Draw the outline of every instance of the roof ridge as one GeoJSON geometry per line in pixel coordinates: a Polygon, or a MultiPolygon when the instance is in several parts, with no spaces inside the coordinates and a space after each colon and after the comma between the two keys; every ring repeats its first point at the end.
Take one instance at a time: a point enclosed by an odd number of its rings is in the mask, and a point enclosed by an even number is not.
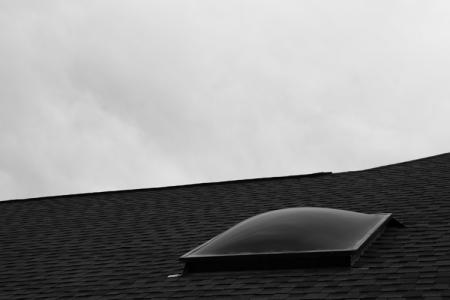
{"type": "Polygon", "coordinates": [[[421,161],[430,160],[435,159],[442,156],[450,156],[450,152],[445,152],[447,153],[443,153],[426,157],[419,158],[390,164],[374,167],[369,168],[360,170],[348,171],[351,172],[361,172],[366,171],[379,169],[383,168],[387,168],[400,165],[410,164],[415,163],[421,161]]]}
{"type": "Polygon", "coordinates": [[[268,177],[250,178],[231,180],[218,181],[194,183],[177,185],[154,187],[117,190],[98,191],[94,192],[80,193],[44,196],[25,198],[21,198],[2,200],[0,201],[0,205],[10,203],[39,200],[72,197],[83,197],[93,195],[116,193],[134,192],[139,191],[160,190],[195,187],[198,186],[212,185],[219,184],[223,185],[226,184],[232,184],[242,182],[250,182],[261,181],[276,180],[292,178],[315,177],[336,174],[341,174],[357,172],[362,172],[401,165],[414,163],[420,161],[434,159],[438,158],[438,157],[450,155],[450,152],[435,155],[396,163],[365,169],[340,172],[332,173],[334,172],[319,172],[306,174],[294,175],[276,176],[268,177]]]}
{"type": "Polygon", "coordinates": [[[317,172],[315,173],[304,174],[296,175],[274,176],[270,177],[248,178],[232,180],[205,182],[195,183],[176,185],[155,187],[118,190],[99,191],[83,193],[65,194],[60,195],[44,196],[25,198],[9,199],[0,201],[0,205],[5,203],[30,201],[59,198],[80,197],[94,195],[114,193],[120,193],[141,191],[156,190],[161,190],[181,188],[187,188],[199,186],[212,185],[218,184],[222,185],[227,184],[232,184],[242,182],[264,181],[282,179],[293,178],[316,177],[334,174],[331,172],[317,172]]]}

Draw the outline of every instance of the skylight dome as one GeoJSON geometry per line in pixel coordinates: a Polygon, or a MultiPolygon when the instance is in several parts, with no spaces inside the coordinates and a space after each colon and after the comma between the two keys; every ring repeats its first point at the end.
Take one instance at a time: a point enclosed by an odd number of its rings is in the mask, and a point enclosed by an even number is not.
{"type": "Polygon", "coordinates": [[[376,237],[392,219],[390,214],[368,214],[336,209],[312,207],[295,207],[266,212],[247,219],[182,256],[181,260],[186,262],[187,271],[207,271],[227,269],[267,268],[313,266],[337,266],[352,265],[369,240],[376,237]]]}

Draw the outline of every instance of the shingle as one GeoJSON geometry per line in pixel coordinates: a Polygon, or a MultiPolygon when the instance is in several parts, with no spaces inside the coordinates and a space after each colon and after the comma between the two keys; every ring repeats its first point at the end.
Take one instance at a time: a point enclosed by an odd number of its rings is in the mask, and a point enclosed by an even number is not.
{"type": "Polygon", "coordinates": [[[74,195],[15,201],[0,202],[0,299],[91,298],[121,299],[126,298],[158,299],[177,298],[247,298],[342,299],[354,298],[417,299],[421,298],[438,299],[449,298],[450,266],[450,226],[447,219],[450,214],[450,153],[424,159],[361,171],[311,176],[297,176],[150,189],[74,195]],[[391,213],[407,227],[390,228],[365,251],[354,268],[312,269],[228,272],[200,274],[188,274],[174,279],[166,276],[182,272],[184,266],[177,260],[180,255],[246,218],[270,210],[296,206],[318,206],[372,213],[382,212],[391,213]]]}

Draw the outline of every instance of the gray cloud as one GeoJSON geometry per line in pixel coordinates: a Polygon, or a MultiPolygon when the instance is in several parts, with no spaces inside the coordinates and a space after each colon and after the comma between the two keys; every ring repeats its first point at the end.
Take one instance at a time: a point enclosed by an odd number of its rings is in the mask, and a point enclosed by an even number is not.
{"type": "Polygon", "coordinates": [[[43,6],[27,0],[0,4],[0,104],[0,175],[1,199],[44,195],[167,185],[195,182],[366,168],[448,151],[450,142],[445,139],[448,125],[450,87],[446,82],[450,74],[450,37],[448,16],[450,5],[444,1],[379,1],[371,3],[359,1],[228,1],[224,2],[166,0],[162,1],[47,1],[43,6]]]}

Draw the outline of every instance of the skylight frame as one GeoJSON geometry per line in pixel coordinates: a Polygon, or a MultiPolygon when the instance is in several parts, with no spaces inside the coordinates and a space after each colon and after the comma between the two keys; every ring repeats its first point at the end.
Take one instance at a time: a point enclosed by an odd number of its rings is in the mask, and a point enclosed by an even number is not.
{"type": "Polygon", "coordinates": [[[381,216],[380,220],[369,229],[364,236],[351,247],[342,249],[324,250],[290,251],[268,251],[261,253],[213,254],[194,255],[198,251],[222,236],[226,231],[212,238],[183,255],[179,259],[185,263],[185,272],[233,271],[235,270],[264,269],[278,269],[308,267],[349,267],[353,266],[360,256],[371,242],[377,238],[385,229],[388,225],[401,225],[393,218],[391,213],[379,213],[371,215],[381,216]]]}

